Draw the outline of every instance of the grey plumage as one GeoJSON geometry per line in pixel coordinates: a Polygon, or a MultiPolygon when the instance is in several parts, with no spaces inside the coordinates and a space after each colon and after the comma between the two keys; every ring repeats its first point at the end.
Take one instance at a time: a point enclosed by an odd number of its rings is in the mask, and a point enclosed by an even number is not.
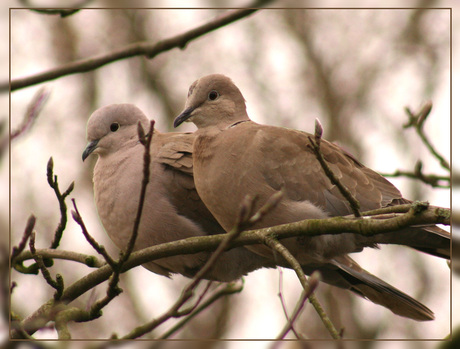
{"type": "MultiPolygon", "coordinates": [[[[88,145],[83,154],[83,161],[91,154],[98,154],[93,176],[95,201],[100,219],[107,233],[114,243],[121,249],[125,248],[131,235],[138,206],[142,177],[144,147],[138,141],[137,123],[141,122],[144,130],[148,130],[149,120],[138,108],[130,104],[116,104],[101,108],[94,112],[88,122],[87,129],[88,145]]],[[[136,250],[163,243],[195,236],[225,233],[201,201],[194,187],[191,154],[194,135],[189,133],[161,133],[155,129],[150,150],[151,156],[150,177],[139,231],[135,246],[136,250]]],[[[275,266],[271,262],[243,248],[238,248],[224,253],[206,276],[209,280],[232,281],[249,272],[264,266],[275,266]]],[[[159,259],[144,265],[148,269],[158,274],[169,276],[172,272],[191,277],[202,267],[209,257],[209,253],[199,253],[159,259]]]]}

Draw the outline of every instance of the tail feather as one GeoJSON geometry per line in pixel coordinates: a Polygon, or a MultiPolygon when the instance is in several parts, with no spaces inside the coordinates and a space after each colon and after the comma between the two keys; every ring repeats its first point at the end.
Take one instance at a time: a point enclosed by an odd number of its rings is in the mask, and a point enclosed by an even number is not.
{"type": "Polygon", "coordinates": [[[350,290],[356,294],[375,303],[385,307],[398,315],[419,321],[427,321],[435,319],[434,314],[431,310],[421,303],[361,268],[355,261],[348,256],[342,256],[330,261],[329,263],[316,266],[303,266],[305,272],[309,274],[315,270],[319,270],[323,277],[323,281],[334,286],[350,290]]]}
{"type": "Polygon", "coordinates": [[[406,228],[404,230],[388,233],[375,235],[375,242],[381,244],[394,244],[405,245],[420,251],[442,258],[447,259],[451,259],[451,234],[435,225],[431,225],[427,226],[421,226],[406,228]]]}

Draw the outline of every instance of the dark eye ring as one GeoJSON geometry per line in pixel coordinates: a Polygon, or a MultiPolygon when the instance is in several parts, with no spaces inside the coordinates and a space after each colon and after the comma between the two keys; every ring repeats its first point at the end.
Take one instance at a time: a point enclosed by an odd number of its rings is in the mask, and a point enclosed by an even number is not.
{"type": "Polygon", "coordinates": [[[120,127],[119,123],[115,122],[110,125],[110,129],[112,132],[116,132],[120,127]]]}
{"type": "Polygon", "coordinates": [[[209,92],[208,96],[208,100],[212,100],[211,101],[215,100],[219,97],[219,93],[215,90],[213,90],[209,92]]]}

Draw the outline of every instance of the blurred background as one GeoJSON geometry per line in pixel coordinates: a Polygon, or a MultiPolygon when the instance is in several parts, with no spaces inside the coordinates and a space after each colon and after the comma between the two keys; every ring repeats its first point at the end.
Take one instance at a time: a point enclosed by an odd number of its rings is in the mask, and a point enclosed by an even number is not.
{"type": "MultiPolygon", "coordinates": [[[[270,1],[269,7],[190,42],[184,50],[174,49],[154,58],[136,57],[115,62],[89,72],[71,75],[8,93],[7,89],[0,92],[0,103],[5,107],[0,122],[2,143],[8,136],[8,104],[12,131],[20,127],[32,98],[44,86],[50,95],[36,121],[11,144],[9,165],[7,145],[1,148],[0,160],[1,198],[0,226],[3,255],[7,249],[10,231],[11,246],[18,244],[30,213],[36,217],[37,248],[48,247],[60,218],[58,203],[46,180],[46,164],[51,156],[62,191],[74,180],[75,188],[70,197],[75,198],[90,233],[116,257],[118,251],[105,234],[96,214],[91,181],[95,156],[82,163],[81,155],[86,143],[86,121],[95,109],[113,103],[134,103],[156,122],[155,127],[161,131],[172,131],[172,121],[183,109],[189,86],[196,79],[209,73],[222,73],[232,78],[245,96],[250,117],[258,122],[313,132],[315,117],[322,122],[325,138],[344,147],[366,165],[381,173],[392,173],[397,170],[412,171],[419,159],[426,174],[448,175],[426,148],[413,129],[402,129],[407,120],[404,107],[416,111],[428,100],[433,101],[433,109],[425,125],[425,131],[439,153],[450,159],[451,149],[458,149],[458,140],[451,138],[451,126],[459,128],[455,103],[451,120],[451,39],[454,58],[458,53],[458,36],[451,37],[451,25],[458,28],[460,15],[445,8],[452,5],[453,1],[414,0],[405,2],[406,9],[328,9],[323,7],[352,6],[380,6],[380,1],[270,1]]],[[[95,1],[85,1],[86,9],[64,18],[17,8],[1,12],[2,38],[6,42],[10,24],[10,67],[12,80],[46,71],[74,61],[107,53],[139,41],[154,42],[180,34],[229,11],[215,8],[215,2],[195,0],[186,5],[202,9],[132,9],[153,6],[149,1],[132,1],[127,9],[124,1],[95,1]]],[[[335,325],[344,329],[344,338],[356,339],[442,339],[451,332],[451,293],[450,270],[444,261],[401,247],[386,246],[378,250],[370,250],[353,256],[364,268],[425,304],[436,313],[436,321],[419,323],[396,316],[389,311],[344,291],[321,284],[316,293],[335,325]]],[[[292,312],[302,288],[291,270],[260,270],[247,275],[243,292],[221,300],[194,320],[172,338],[272,339],[278,335],[286,322],[279,296],[281,292],[288,311],[292,312]]],[[[168,310],[188,280],[178,275],[169,280],[139,267],[121,276],[123,293],[105,308],[103,317],[91,322],[73,324],[70,329],[74,339],[107,339],[115,332],[120,336],[168,310]]],[[[29,315],[52,296],[53,292],[42,278],[11,271],[11,279],[17,283],[11,298],[11,309],[22,317],[29,315]]],[[[435,188],[414,179],[390,178],[408,199],[429,201],[433,205],[451,207],[450,189],[435,188]]],[[[311,306],[307,305],[295,327],[305,338],[328,339],[328,335],[311,306]]],[[[59,249],[95,254],[84,238],[78,225],[70,218],[59,249]]],[[[63,274],[66,286],[89,273],[90,269],[72,262],[56,261],[50,272],[63,274]]],[[[4,6],[73,6],[77,1],[20,1],[6,0],[4,6]]],[[[104,296],[106,283],[76,300],[73,305],[84,308],[95,298],[104,296]]],[[[392,342],[392,348],[430,348],[438,345],[433,342],[392,342]]],[[[242,342],[204,342],[199,347],[245,347],[242,342]]],[[[355,344],[360,348],[386,348],[386,342],[364,342],[355,344]]],[[[55,330],[41,330],[34,335],[41,339],[56,339],[55,330]]],[[[245,7],[251,1],[219,1],[219,6],[245,7]]],[[[459,325],[460,304],[453,298],[453,325],[459,325]]],[[[173,320],[152,333],[152,339],[172,326],[173,320]]],[[[174,1],[157,1],[155,7],[178,6],[174,1]]],[[[8,83],[8,70],[3,68],[0,83],[8,83]]],[[[178,131],[194,131],[193,124],[185,124],[178,131]]],[[[6,67],[8,62],[8,52],[3,49],[1,59],[6,67]]],[[[453,152],[454,171],[458,171],[458,154],[453,152]]],[[[2,319],[2,336],[6,337],[8,324],[2,319]]],[[[250,347],[266,347],[266,342],[251,342],[250,347]]],[[[385,6],[400,6],[400,1],[386,1],[385,6]]],[[[459,73],[453,66],[454,91],[459,73]]],[[[459,207],[458,194],[454,191],[454,208],[459,207]]],[[[458,290],[459,280],[454,278],[452,286],[458,290]]]]}

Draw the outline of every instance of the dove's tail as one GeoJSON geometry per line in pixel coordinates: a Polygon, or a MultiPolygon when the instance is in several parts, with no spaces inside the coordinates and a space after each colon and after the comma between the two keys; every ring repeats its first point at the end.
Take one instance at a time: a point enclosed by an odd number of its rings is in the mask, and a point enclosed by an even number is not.
{"type": "Polygon", "coordinates": [[[404,230],[381,234],[374,236],[376,243],[383,244],[394,244],[405,245],[426,253],[442,258],[447,259],[451,259],[451,234],[435,225],[431,225],[427,226],[422,226],[406,228],[404,230]]]}
{"type": "MultiPolygon", "coordinates": [[[[330,261],[329,263],[320,265],[316,270],[320,271],[323,277],[323,281],[337,287],[348,289],[357,294],[375,303],[385,307],[398,315],[419,321],[429,321],[435,318],[431,310],[421,303],[361,268],[354,260],[347,256],[342,256],[330,261]]],[[[311,265],[303,268],[306,273],[311,274],[315,269],[311,265]]]]}

